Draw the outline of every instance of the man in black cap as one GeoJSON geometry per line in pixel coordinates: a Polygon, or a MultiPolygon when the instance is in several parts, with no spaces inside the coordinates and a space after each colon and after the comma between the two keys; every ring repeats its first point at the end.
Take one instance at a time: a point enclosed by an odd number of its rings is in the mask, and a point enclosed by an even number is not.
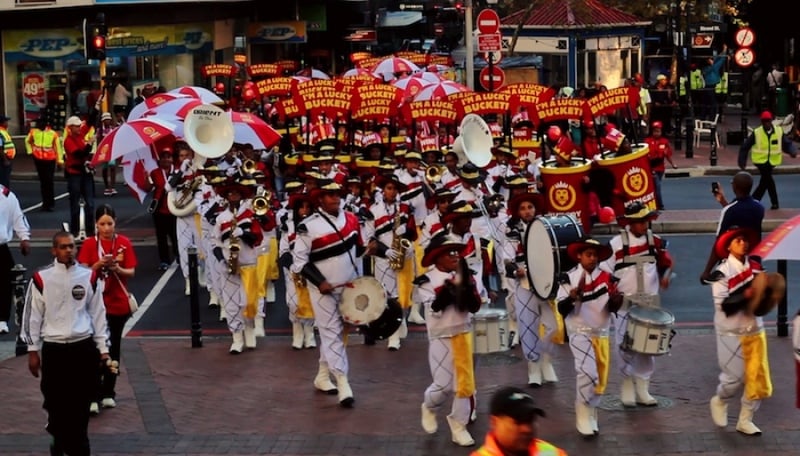
{"type": "Polygon", "coordinates": [[[538,438],[538,417],[545,417],[544,411],[536,406],[532,397],[524,391],[515,387],[504,387],[493,394],[490,404],[490,429],[483,446],[474,452],[470,456],[506,456],[529,455],[542,455],[567,456],[565,451],[545,441],[538,438]]]}

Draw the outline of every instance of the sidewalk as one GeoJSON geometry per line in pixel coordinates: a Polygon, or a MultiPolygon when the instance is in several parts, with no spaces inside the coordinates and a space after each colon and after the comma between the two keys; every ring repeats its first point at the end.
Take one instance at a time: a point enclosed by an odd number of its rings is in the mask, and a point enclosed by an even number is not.
{"type": "MultiPolygon", "coordinates": [[[[220,454],[237,455],[467,455],[471,451],[452,445],[444,417],[450,406],[440,412],[438,433],[429,437],[420,427],[419,404],[430,380],[425,339],[418,335],[406,340],[400,352],[388,352],[383,344],[366,348],[358,335],[350,338],[351,383],[356,399],[354,410],[340,409],[335,397],[315,393],[312,384],[318,357],[318,350],[293,351],[287,337],[260,338],[257,350],[235,357],[227,354],[228,338],[204,339],[205,347],[192,350],[189,339],[125,339],[116,409],[103,411],[90,424],[94,455],[220,454]]],[[[754,418],[764,433],[762,437],[741,436],[734,430],[739,400],[731,401],[729,427],[720,431],[711,421],[707,402],[714,393],[718,375],[714,336],[707,331],[678,328],[671,355],[660,357],[651,390],[660,402],[657,408],[622,409],[617,398],[620,382],[615,353],[607,391],[599,412],[600,436],[593,440],[582,440],[575,431],[573,406],[575,389],[571,354],[567,346],[559,346],[554,360],[561,383],[528,390],[549,414],[540,424],[540,435],[574,455],[604,455],[643,454],[664,456],[682,454],[725,455],[796,454],[800,431],[796,418],[791,340],[769,336],[774,396],[764,402],[754,418]]],[[[0,455],[45,454],[49,439],[45,432],[38,381],[29,375],[25,356],[0,362],[0,378],[4,379],[3,413],[0,417],[0,455]]],[[[476,355],[479,418],[469,429],[479,443],[488,427],[488,398],[499,386],[514,385],[526,388],[526,366],[518,348],[510,352],[476,355]]]]}

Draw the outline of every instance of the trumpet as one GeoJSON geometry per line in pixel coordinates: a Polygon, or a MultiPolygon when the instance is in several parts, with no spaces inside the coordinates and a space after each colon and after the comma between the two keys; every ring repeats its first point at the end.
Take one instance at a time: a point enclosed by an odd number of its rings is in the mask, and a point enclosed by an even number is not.
{"type": "Polygon", "coordinates": [[[237,273],[239,269],[239,258],[240,246],[237,237],[231,237],[230,246],[229,248],[230,254],[227,262],[228,272],[231,276],[232,275],[237,273]]]}
{"type": "Polygon", "coordinates": [[[243,173],[246,174],[252,174],[258,171],[255,160],[251,159],[245,159],[242,164],[241,168],[243,173]]]}
{"type": "Polygon", "coordinates": [[[252,201],[252,208],[256,216],[263,216],[267,214],[269,210],[270,205],[270,201],[272,196],[271,192],[265,189],[260,189],[258,194],[252,201]]]}
{"type": "Polygon", "coordinates": [[[426,182],[430,185],[434,185],[440,182],[442,178],[445,169],[444,165],[435,164],[433,165],[427,165],[425,168],[425,178],[426,182]]]}

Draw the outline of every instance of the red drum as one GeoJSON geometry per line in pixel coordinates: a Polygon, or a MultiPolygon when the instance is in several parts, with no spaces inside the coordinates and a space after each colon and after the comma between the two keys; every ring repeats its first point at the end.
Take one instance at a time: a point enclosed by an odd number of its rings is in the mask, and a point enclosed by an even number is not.
{"type": "Polygon", "coordinates": [[[595,159],[595,165],[600,169],[610,172],[614,179],[614,194],[619,197],[614,199],[611,205],[618,217],[624,215],[625,207],[636,201],[640,201],[652,210],[656,210],[655,189],[648,157],[649,149],[646,144],[635,144],[631,146],[634,152],[618,157],[612,154],[605,154],[595,159]]]}
{"type": "Polygon", "coordinates": [[[546,216],[571,215],[581,222],[584,227],[592,226],[588,209],[589,198],[584,189],[584,178],[588,176],[593,163],[589,160],[580,158],[572,158],[570,167],[555,167],[555,160],[549,160],[539,166],[546,199],[546,216]]]}

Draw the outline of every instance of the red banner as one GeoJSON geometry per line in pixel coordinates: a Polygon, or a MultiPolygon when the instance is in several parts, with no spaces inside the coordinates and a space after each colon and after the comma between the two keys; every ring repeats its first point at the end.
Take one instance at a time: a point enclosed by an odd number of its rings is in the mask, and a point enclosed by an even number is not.
{"type": "Polygon", "coordinates": [[[424,100],[404,104],[402,108],[404,119],[409,125],[415,121],[436,121],[448,124],[454,124],[458,116],[458,112],[452,102],[445,100],[424,100]]]}
{"type": "Polygon", "coordinates": [[[350,54],[350,60],[353,64],[357,64],[363,60],[374,57],[370,54],[372,53],[364,51],[360,51],[362,52],[354,52],[350,54]]]}
{"type": "Polygon", "coordinates": [[[625,207],[636,201],[640,201],[652,210],[656,210],[655,191],[649,161],[649,150],[646,144],[638,144],[633,146],[633,153],[624,155],[620,157],[610,157],[594,161],[597,167],[610,171],[614,175],[615,193],[622,195],[622,201],[614,201],[613,208],[617,216],[623,216],[625,207]]]}
{"type": "Polygon", "coordinates": [[[589,199],[587,193],[583,190],[584,180],[593,165],[589,160],[581,159],[573,159],[571,167],[555,167],[555,161],[548,161],[540,168],[542,181],[547,202],[546,215],[572,215],[586,227],[591,226],[588,208],[589,199]]]}
{"type": "Polygon", "coordinates": [[[419,66],[423,66],[426,64],[427,58],[426,54],[421,53],[412,51],[401,51],[394,54],[399,58],[403,58],[410,61],[415,64],[419,66]]]}
{"type": "Polygon", "coordinates": [[[599,93],[587,100],[587,109],[591,118],[606,114],[612,114],[619,109],[626,109],[630,107],[631,112],[636,112],[640,101],[639,89],[635,87],[620,87],[599,93]]]}
{"type": "Polygon", "coordinates": [[[261,96],[289,96],[294,91],[298,84],[298,80],[291,77],[278,77],[276,78],[266,79],[256,82],[256,88],[261,96]]]}
{"type": "Polygon", "coordinates": [[[380,120],[393,117],[397,115],[399,106],[402,100],[403,94],[402,90],[394,86],[381,84],[365,84],[354,89],[351,105],[352,118],[357,119],[375,119],[380,120]]]}
{"type": "Polygon", "coordinates": [[[510,108],[512,112],[518,112],[521,106],[529,110],[534,110],[539,103],[550,100],[556,95],[556,91],[549,87],[537,84],[529,83],[516,83],[503,87],[500,91],[511,95],[510,108]]]}
{"type": "Polygon", "coordinates": [[[539,103],[531,113],[531,117],[538,120],[533,122],[538,125],[539,121],[544,122],[557,121],[555,120],[583,119],[590,118],[586,109],[586,100],[567,98],[559,98],[539,103]]]}
{"type": "Polygon", "coordinates": [[[462,98],[455,102],[456,108],[462,117],[468,114],[476,114],[480,115],[493,114],[504,114],[510,109],[510,94],[502,92],[479,92],[477,93],[472,93],[472,96],[462,98]]]}
{"type": "Polygon", "coordinates": [[[454,63],[452,57],[448,55],[428,54],[427,59],[426,65],[442,65],[452,67],[454,63]]]}
{"type": "Polygon", "coordinates": [[[319,114],[323,113],[329,118],[333,118],[339,115],[345,115],[350,112],[351,100],[350,91],[344,90],[342,85],[338,81],[330,80],[312,80],[305,83],[298,85],[296,89],[292,94],[292,98],[302,114],[309,114],[307,113],[319,114]]]}
{"type": "Polygon", "coordinates": [[[273,105],[279,116],[284,120],[290,118],[298,117],[302,115],[301,109],[295,102],[292,98],[285,98],[278,101],[273,105]]]}
{"type": "Polygon", "coordinates": [[[250,65],[246,67],[247,72],[251,77],[266,76],[274,77],[275,76],[280,76],[282,73],[282,68],[280,65],[273,63],[270,64],[266,63],[256,64],[250,65]]]}
{"type": "Polygon", "coordinates": [[[236,75],[237,71],[236,67],[232,65],[226,64],[210,64],[208,65],[203,65],[201,68],[201,73],[203,77],[221,76],[222,77],[232,77],[236,75]]]}
{"type": "Polygon", "coordinates": [[[359,68],[363,68],[369,70],[373,68],[379,63],[385,59],[385,57],[369,57],[359,60],[355,65],[359,68]]]}
{"type": "Polygon", "coordinates": [[[274,62],[274,63],[280,66],[282,70],[289,71],[293,72],[298,70],[299,68],[299,64],[297,61],[293,60],[281,60],[274,62]]]}

